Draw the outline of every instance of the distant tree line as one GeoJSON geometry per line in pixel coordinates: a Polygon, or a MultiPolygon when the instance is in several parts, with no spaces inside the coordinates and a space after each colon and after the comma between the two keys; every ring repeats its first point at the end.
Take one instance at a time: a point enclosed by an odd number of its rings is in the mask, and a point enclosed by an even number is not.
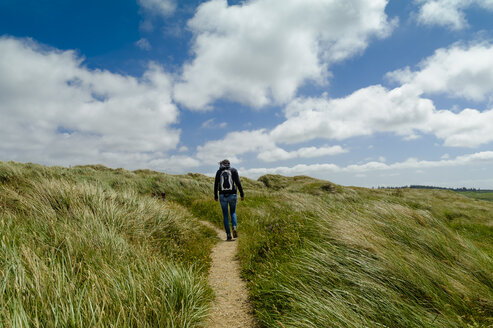
{"type": "Polygon", "coordinates": [[[450,188],[434,186],[418,185],[408,185],[410,186],[389,187],[387,187],[379,186],[378,189],[403,189],[407,188],[416,189],[430,189],[449,190],[459,192],[493,192],[493,190],[491,189],[468,188],[464,187],[460,188],[450,188]]]}

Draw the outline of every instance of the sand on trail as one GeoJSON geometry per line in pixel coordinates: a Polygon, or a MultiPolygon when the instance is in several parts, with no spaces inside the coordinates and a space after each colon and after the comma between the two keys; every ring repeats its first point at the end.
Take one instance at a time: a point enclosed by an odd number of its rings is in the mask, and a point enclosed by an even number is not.
{"type": "Polygon", "coordinates": [[[257,327],[256,321],[253,315],[253,310],[248,298],[248,293],[245,282],[241,279],[239,262],[236,258],[237,248],[237,240],[231,241],[225,241],[225,232],[217,228],[210,223],[202,220],[201,223],[215,230],[220,240],[213,250],[211,255],[212,261],[209,276],[209,283],[215,292],[216,298],[211,311],[208,328],[234,327],[250,328],[257,327]]]}

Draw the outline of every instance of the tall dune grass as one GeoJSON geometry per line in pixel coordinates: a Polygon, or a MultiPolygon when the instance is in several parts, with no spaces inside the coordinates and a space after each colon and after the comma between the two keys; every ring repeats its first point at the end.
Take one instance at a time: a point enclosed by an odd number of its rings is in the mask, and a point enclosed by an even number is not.
{"type": "MultiPolygon", "coordinates": [[[[255,312],[263,327],[493,327],[493,203],[470,199],[449,191],[431,190],[375,190],[342,187],[329,182],[301,176],[292,178],[267,175],[256,181],[242,178],[247,200],[238,203],[239,251],[243,277],[247,280],[255,312]]],[[[34,326],[193,327],[203,325],[212,296],[205,280],[214,233],[198,225],[195,217],[208,220],[221,227],[222,217],[219,205],[212,198],[212,179],[199,174],[175,176],[145,170],[129,171],[96,165],[68,168],[0,162],[0,292],[0,326],[34,326]],[[168,201],[163,203],[149,195],[166,191],[168,201]]]]}
{"type": "MultiPolygon", "coordinates": [[[[371,190],[359,188],[343,188],[330,183],[305,177],[290,178],[275,176],[265,176],[260,179],[269,188],[247,191],[246,204],[239,204],[238,223],[241,234],[239,247],[244,276],[248,281],[257,316],[264,327],[484,327],[493,327],[493,264],[491,254],[493,243],[493,204],[468,199],[452,192],[420,190],[371,190]]],[[[204,202],[198,202],[194,214],[212,213],[214,209],[204,202]]]]}
{"type": "MultiPolygon", "coordinates": [[[[195,327],[204,325],[213,293],[207,284],[206,276],[213,233],[201,227],[186,209],[174,202],[163,203],[157,199],[140,195],[132,188],[121,188],[117,191],[105,183],[105,179],[93,173],[92,179],[81,179],[81,174],[93,169],[80,169],[76,172],[66,169],[4,163],[0,163],[0,326],[11,327],[195,327]]],[[[137,185],[142,182],[134,175],[131,181],[137,185]]]]}

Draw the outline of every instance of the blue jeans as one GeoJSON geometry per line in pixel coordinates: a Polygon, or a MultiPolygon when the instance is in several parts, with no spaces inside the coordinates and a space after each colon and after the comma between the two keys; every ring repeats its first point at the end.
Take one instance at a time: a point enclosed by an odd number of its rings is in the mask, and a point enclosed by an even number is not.
{"type": "Polygon", "coordinates": [[[232,226],[234,227],[238,226],[237,225],[236,206],[237,200],[237,196],[236,194],[224,195],[220,194],[219,199],[221,207],[223,214],[223,218],[224,226],[225,230],[228,235],[231,233],[229,223],[228,206],[229,204],[229,211],[231,216],[232,226]]]}

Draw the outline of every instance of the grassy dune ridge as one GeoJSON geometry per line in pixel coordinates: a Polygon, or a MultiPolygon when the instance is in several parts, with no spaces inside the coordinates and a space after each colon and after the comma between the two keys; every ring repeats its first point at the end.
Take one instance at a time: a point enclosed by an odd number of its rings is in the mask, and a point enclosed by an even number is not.
{"type": "MultiPolygon", "coordinates": [[[[247,200],[238,203],[239,249],[243,277],[247,280],[256,313],[263,327],[493,327],[493,203],[471,199],[450,191],[405,189],[401,190],[374,190],[339,186],[329,182],[301,176],[292,178],[268,175],[256,181],[242,178],[247,200]]],[[[33,326],[146,326],[185,327],[202,326],[212,297],[204,278],[210,260],[209,255],[214,239],[213,233],[197,224],[197,218],[211,221],[219,227],[222,223],[220,207],[212,198],[212,178],[197,174],[176,176],[144,170],[130,171],[94,166],[64,168],[0,162],[1,249],[0,286],[3,292],[0,299],[1,325],[12,326],[26,322],[33,326]],[[165,204],[149,197],[151,193],[166,191],[168,200],[165,204]]]]}
{"type": "Polygon", "coordinates": [[[493,192],[491,191],[463,191],[459,193],[461,194],[475,199],[477,199],[491,201],[493,201],[493,192]]]}
{"type": "Polygon", "coordinates": [[[247,241],[241,239],[241,254],[259,315],[267,327],[463,327],[467,326],[488,327],[493,325],[493,219],[493,204],[479,201],[472,201],[452,192],[419,190],[378,191],[359,188],[344,188],[305,177],[288,178],[276,176],[265,176],[260,179],[276,192],[274,201],[281,205],[273,207],[264,200],[252,206],[258,208],[252,216],[246,215],[255,224],[248,224],[247,241]],[[290,246],[289,251],[272,247],[283,243],[290,246]]]}
{"type": "Polygon", "coordinates": [[[201,227],[187,209],[172,201],[165,203],[147,196],[157,183],[144,172],[134,173],[121,170],[109,170],[102,167],[50,168],[30,164],[0,163],[0,291],[0,326],[85,327],[97,326],[114,327],[202,327],[213,295],[206,280],[210,249],[214,241],[213,232],[201,227]]]}
{"type": "MultiPolygon", "coordinates": [[[[238,213],[240,230],[239,249],[244,275],[248,282],[257,315],[265,327],[493,327],[493,203],[472,200],[450,191],[418,190],[372,190],[361,188],[345,188],[328,182],[301,176],[292,178],[269,175],[258,179],[266,186],[248,190],[245,202],[239,203],[238,213]]],[[[196,200],[191,210],[198,217],[215,218],[220,226],[220,213],[218,207],[206,200],[196,200]]]]}

